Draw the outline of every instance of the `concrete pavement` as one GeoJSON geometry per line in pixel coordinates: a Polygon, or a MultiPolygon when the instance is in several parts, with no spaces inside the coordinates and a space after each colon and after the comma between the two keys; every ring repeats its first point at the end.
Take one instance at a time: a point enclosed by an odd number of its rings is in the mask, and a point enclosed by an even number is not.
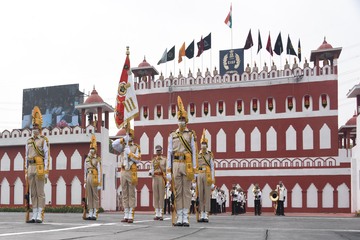
{"type": "Polygon", "coordinates": [[[265,213],[261,216],[255,216],[251,213],[236,216],[232,216],[227,213],[210,216],[210,223],[197,223],[194,214],[190,219],[190,227],[173,227],[171,224],[171,219],[169,215],[165,215],[165,221],[154,221],[152,213],[145,212],[135,213],[135,221],[133,224],[121,223],[122,215],[120,212],[111,212],[99,214],[99,220],[95,221],[86,221],[82,220],[82,214],[65,213],[67,214],[45,213],[45,222],[42,224],[26,224],[24,221],[24,213],[8,213],[0,212],[0,240],[5,239],[45,239],[49,240],[54,239],[131,239],[141,240],[184,239],[188,240],[197,239],[270,239],[282,240],[313,239],[319,240],[360,239],[360,218],[356,218],[351,214],[304,214],[288,213],[285,217],[275,216],[271,213],[265,213]]]}

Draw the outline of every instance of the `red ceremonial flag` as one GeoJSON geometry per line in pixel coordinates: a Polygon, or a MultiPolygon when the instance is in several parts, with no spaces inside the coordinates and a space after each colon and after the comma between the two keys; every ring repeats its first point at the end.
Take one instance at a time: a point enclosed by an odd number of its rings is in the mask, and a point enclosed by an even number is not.
{"type": "Polygon", "coordinates": [[[126,57],[124,65],[122,71],[118,86],[115,107],[115,114],[114,114],[116,126],[119,128],[125,127],[126,122],[136,117],[139,111],[138,108],[138,104],[136,96],[130,71],[129,49],[127,47],[126,57]]]}
{"type": "Polygon", "coordinates": [[[267,42],[266,49],[271,55],[272,56],[273,56],[273,52],[271,44],[270,33],[269,34],[268,41],[267,42]]]}
{"type": "Polygon", "coordinates": [[[200,42],[197,43],[198,47],[198,52],[196,57],[198,57],[203,53],[204,49],[204,41],[202,37],[201,38],[200,42]]]}

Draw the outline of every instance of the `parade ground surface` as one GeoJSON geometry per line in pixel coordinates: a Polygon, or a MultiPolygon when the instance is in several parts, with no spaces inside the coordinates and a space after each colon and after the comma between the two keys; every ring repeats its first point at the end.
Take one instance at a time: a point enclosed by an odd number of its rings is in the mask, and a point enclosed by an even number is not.
{"type": "Polygon", "coordinates": [[[194,214],[190,219],[190,227],[172,227],[170,215],[165,215],[164,221],[154,221],[152,213],[146,212],[136,212],[134,224],[121,223],[122,216],[121,212],[114,212],[100,213],[98,221],[82,221],[82,214],[67,213],[67,214],[46,213],[44,224],[28,224],[24,222],[24,213],[8,213],[0,212],[0,239],[44,239],[48,240],[57,239],[114,239],[155,240],[184,239],[188,240],[197,239],[269,239],[280,240],[314,239],[319,240],[360,239],[360,218],[350,214],[317,214],[289,213],[284,216],[275,216],[270,213],[264,213],[260,216],[255,216],[251,213],[233,216],[228,213],[210,215],[210,223],[197,223],[194,214]]]}

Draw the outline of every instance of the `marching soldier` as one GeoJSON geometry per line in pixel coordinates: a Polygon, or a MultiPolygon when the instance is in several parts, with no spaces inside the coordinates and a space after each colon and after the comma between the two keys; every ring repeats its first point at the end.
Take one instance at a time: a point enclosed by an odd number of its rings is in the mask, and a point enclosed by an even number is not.
{"type": "Polygon", "coordinates": [[[170,205],[171,207],[171,192],[169,184],[169,183],[168,181],[165,188],[164,201],[164,213],[165,215],[167,211],[168,213],[169,215],[171,210],[171,209],[170,205]]]}
{"type": "Polygon", "coordinates": [[[177,217],[177,222],[173,226],[189,226],[189,216],[188,216],[191,199],[191,192],[190,192],[192,180],[197,177],[196,168],[196,135],[194,131],[188,129],[186,125],[188,122],[188,117],[183,105],[181,98],[178,95],[178,107],[179,111],[177,112],[178,122],[178,129],[170,133],[168,141],[167,180],[174,181],[173,183],[175,187],[175,205],[177,217]]]}
{"type": "Polygon", "coordinates": [[[215,180],[214,161],[214,157],[212,152],[207,150],[208,146],[208,140],[205,136],[205,129],[203,129],[201,140],[201,149],[198,155],[198,176],[197,181],[199,201],[199,206],[200,218],[197,222],[209,222],[208,216],[209,211],[210,213],[210,203],[211,189],[214,189],[215,180]]]}
{"type": "Polygon", "coordinates": [[[261,190],[258,184],[255,184],[255,185],[253,189],[254,200],[255,216],[258,215],[260,216],[261,214],[261,190]]]}
{"type": "Polygon", "coordinates": [[[240,187],[239,186],[238,191],[237,204],[238,208],[237,213],[240,214],[244,213],[244,193],[242,188],[240,187]]]}
{"type": "Polygon", "coordinates": [[[84,185],[86,193],[87,200],[87,204],[89,211],[89,216],[84,220],[97,220],[98,216],[99,202],[99,190],[101,190],[102,181],[101,180],[102,176],[102,172],[101,159],[97,152],[97,144],[95,135],[92,135],[90,143],[90,150],[85,160],[84,167],[84,180],[85,184],[84,185]]]}
{"type": "Polygon", "coordinates": [[[192,185],[191,187],[191,203],[190,210],[190,214],[195,214],[195,208],[196,206],[197,208],[196,203],[197,198],[196,191],[192,185]]]}
{"type": "Polygon", "coordinates": [[[277,215],[285,216],[284,211],[284,204],[286,196],[286,189],[282,182],[283,181],[279,181],[279,183],[276,187],[276,191],[278,192],[278,196],[279,196],[277,205],[276,214],[277,215]]]}
{"type": "Polygon", "coordinates": [[[33,214],[31,219],[26,222],[28,223],[42,223],[44,219],[45,195],[44,186],[48,177],[49,171],[49,163],[50,155],[49,142],[47,138],[41,134],[42,120],[42,116],[39,108],[35,106],[32,113],[32,123],[33,127],[32,134],[34,135],[27,140],[25,158],[25,176],[28,180],[32,203],[33,214]]]}
{"type": "Polygon", "coordinates": [[[212,214],[216,215],[218,211],[217,207],[217,203],[218,189],[219,188],[215,187],[214,188],[211,192],[210,199],[211,197],[211,214],[212,214]]]}
{"type": "Polygon", "coordinates": [[[135,207],[135,188],[138,182],[137,172],[137,168],[136,164],[140,163],[141,155],[140,146],[133,142],[134,138],[134,130],[131,129],[127,130],[127,134],[124,138],[120,138],[116,140],[112,143],[113,148],[120,153],[120,165],[121,169],[120,176],[124,212],[124,218],[121,222],[133,223],[134,219],[135,207]]]}
{"type": "Polygon", "coordinates": [[[232,209],[232,214],[230,215],[237,215],[236,208],[237,210],[237,200],[238,192],[236,188],[236,186],[234,183],[232,186],[232,190],[230,192],[231,197],[232,209]]]}
{"type": "Polygon", "coordinates": [[[163,197],[165,194],[165,187],[166,182],[165,178],[166,166],[166,159],[162,154],[162,148],[159,144],[155,147],[156,153],[156,157],[153,158],[151,164],[150,172],[149,173],[151,177],[152,175],[153,198],[153,205],[155,209],[155,215],[154,220],[163,220],[163,216],[164,204],[163,197]]]}

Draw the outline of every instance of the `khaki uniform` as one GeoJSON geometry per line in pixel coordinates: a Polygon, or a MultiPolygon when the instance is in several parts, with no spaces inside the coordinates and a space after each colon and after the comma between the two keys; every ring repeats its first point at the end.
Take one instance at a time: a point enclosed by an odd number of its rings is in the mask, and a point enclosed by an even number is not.
{"type": "Polygon", "coordinates": [[[153,206],[155,209],[156,213],[156,217],[162,217],[163,214],[164,204],[165,187],[166,183],[165,179],[166,167],[166,161],[167,159],[163,156],[157,156],[152,159],[151,166],[152,183],[153,191],[153,206]]]}
{"type": "Polygon", "coordinates": [[[124,211],[125,212],[124,216],[124,220],[133,219],[135,210],[136,203],[135,192],[135,188],[138,182],[137,173],[137,168],[136,164],[138,163],[141,158],[140,146],[131,142],[130,142],[128,147],[130,148],[130,153],[126,155],[126,149],[121,153],[120,158],[120,163],[121,169],[120,178],[122,190],[122,196],[124,211]]]}
{"type": "Polygon", "coordinates": [[[196,137],[195,132],[185,128],[182,134],[178,129],[170,134],[168,141],[168,158],[167,162],[168,168],[167,172],[172,171],[172,179],[174,180],[175,190],[175,206],[177,210],[177,223],[189,223],[188,214],[190,206],[191,200],[191,185],[193,178],[194,170],[197,167],[196,162],[196,137]],[[182,136],[187,143],[190,149],[187,149],[181,140],[179,136],[182,136]]]}
{"type": "Polygon", "coordinates": [[[32,137],[27,140],[26,149],[25,171],[27,174],[31,196],[32,205],[33,211],[33,215],[32,220],[39,220],[43,221],[43,217],[45,204],[45,194],[44,187],[46,179],[49,169],[49,155],[50,157],[49,148],[49,141],[45,136],[39,135],[36,137],[32,137]]]}
{"type": "Polygon", "coordinates": [[[204,151],[200,151],[198,155],[198,175],[197,182],[199,202],[199,212],[202,214],[201,219],[204,219],[208,212],[210,212],[211,185],[212,186],[215,182],[214,163],[214,158],[212,152],[208,151],[202,152],[204,151]]]}
{"type": "Polygon", "coordinates": [[[95,154],[96,155],[91,155],[90,152],[86,159],[84,165],[84,179],[86,183],[86,189],[85,189],[87,196],[87,205],[90,210],[94,211],[95,215],[96,211],[99,207],[99,199],[98,186],[101,186],[101,175],[102,177],[101,168],[101,158],[95,154]]]}

